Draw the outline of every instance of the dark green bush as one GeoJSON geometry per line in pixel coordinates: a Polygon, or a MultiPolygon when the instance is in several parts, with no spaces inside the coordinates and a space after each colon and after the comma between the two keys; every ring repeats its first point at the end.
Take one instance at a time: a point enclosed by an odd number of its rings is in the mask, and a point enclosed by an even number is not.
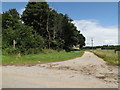
{"type": "Polygon", "coordinates": [[[20,52],[18,48],[8,47],[10,48],[6,48],[2,50],[2,54],[4,55],[9,54],[15,54],[20,53],[20,52]]]}
{"type": "Polygon", "coordinates": [[[16,24],[17,29],[15,30],[10,29],[12,28],[4,29],[3,32],[4,32],[3,35],[3,47],[4,51],[3,49],[4,52],[9,54],[9,53],[13,54],[15,53],[30,54],[39,53],[44,47],[44,39],[39,35],[35,34],[34,30],[30,27],[22,24],[20,23],[18,24],[16,24]],[[13,40],[17,41],[16,42],[15,49],[13,47],[13,40]]]}

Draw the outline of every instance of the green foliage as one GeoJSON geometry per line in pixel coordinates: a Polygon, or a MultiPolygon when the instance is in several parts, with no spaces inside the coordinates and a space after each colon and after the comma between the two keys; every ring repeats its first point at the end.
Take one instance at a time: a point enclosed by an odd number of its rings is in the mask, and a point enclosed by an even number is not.
{"type": "Polygon", "coordinates": [[[31,27],[21,24],[21,26],[19,23],[17,27],[19,28],[16,30],[16,35],[17,35],[16,39],[18,47],[27,49],[32,48],[43,48],[43,45],[44,41],[42,37],[36,34],[35,33],[31,27]]]}
{"type": "Polygon", "coordinates": [[[24,12],[23,11],[22,19],[26,25],[32,26],[36,31],[38,34],[42,36],[45,40],[46,48],[57,49],[61,49],[59,48],[67,50],[72,48],[74,44],[75,45],[78,45],[79,43],[80,47],[83,47],[85,44],[85,39],[83,35],[81,34],[80,33],[76,28],[72,22],[72,19],[69,18],[68,15],[64,15],[60,13],[60,14],[48,7],[50,6],[45,2],[39,2],[35,3],[37,2],[32,3],[34,2],[29,2],[27,5],[27,6],[24,12]],[[60,44],[59,42],[60,40],[60,44]]]}
{"type": "Polygon", "coordinates": [[[23,12],[22,19],[26,25],[32,26],[36,31],[38,34],[44,37],[47,37],[48,35],[46,30],[47,16],[49,11],[49,7],[47,3],[45,2],[29,2],[26,7],[25,11],[23,12]]]}
{"type": "Polygon", "coordinates": [[[7,29],[8,27],[12,27],[14,29],[15,27],[16,29],[15,24],[19,22],[20,19],[19,14],[16,9],[10,9],[10,10],[5,12],[5,13],[2,14],[2,27],[3,29],[7,29]]]}
{"type": "Polygon", "coordinates": [[[11,51],[11,49],[14,50],[12,46],[13,46],[13,40],[17,41],[16,42],[16,48],[18,48],[18,52],[21,53],[28,54],[33,53],[37,53],[39,49],[40,52],[44,46],[44,41],[42,37],[34,33],[33,29],[31,27],[24,25],[20,23],[19,23],[17,24],[16,25],[17,29],[14,30],[10,28],[6,29],[3,30],[3,49],[9,47],[10,49],[11,51]]]}
{"type": "Polygon", "coordinates": [[[120,51],[120,45],[104,45],[102,46],[97,46],[92,47],[90,46],[82,48],[84,49],[96,49],[109,50],[115,50],[120,51]]]}
{"type": "Polygon", "coordinates": [[[19,52],[18,48],[8,47],[10,48],[7,48],[3,49],[2,54],[4,55],[13,54],[13,55],[19,52]]]}
{"type": "Polygon", "coordinates": [[[3,40],[2,46],[3,44],[3,50],[9,54],[21,53],[24,54],[31,54],[38,53],[42,52],[43,49],[53,49],[59,51],[64,50],[69,51],[73,50],[73,46],[79,45],[81,49],[85,44],[85,37],[81,34],[80,33],[72,22],[72,19],[67,16],[69,15],[64,15],[60,13],[58,13],[54,10],[51,8],[48,7],[50,6],[46,3],[48,2],[28,2],[27,6],[26,6],[25,10],[21,16],[21,18],[18,16],[20,16],[16,9],[11,9],[7,11],[2,14],[3,20],[2,18],[3,26],[2,24],[3,30],[3,40]],[[17,42],[14,45],[13,41],[17,42]]]}
{"type": "Polygon", "coordinates": [[[13,45],[13,41],[16,37],[15,29],[14,31],[13,29],[9,27],[10,28],[4,29],[2,31],[2,46],[3,50],[5,48],[7,48],[13,45]]]}
{"type": "Polygon", "coordinates": [[[41,52],[45,54],[54,53],[58,53],[58,51],[51,49],[45,49],[41,52]]]}

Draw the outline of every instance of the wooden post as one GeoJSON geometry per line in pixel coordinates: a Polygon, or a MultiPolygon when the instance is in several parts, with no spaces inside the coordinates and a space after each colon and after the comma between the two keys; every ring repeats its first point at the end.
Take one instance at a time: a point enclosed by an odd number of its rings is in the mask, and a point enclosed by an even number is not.
{"type": "Polygon", "coordinates": [[[16,41],[14,39],[13,42],[13,48],[15,48],[16,41]]]}

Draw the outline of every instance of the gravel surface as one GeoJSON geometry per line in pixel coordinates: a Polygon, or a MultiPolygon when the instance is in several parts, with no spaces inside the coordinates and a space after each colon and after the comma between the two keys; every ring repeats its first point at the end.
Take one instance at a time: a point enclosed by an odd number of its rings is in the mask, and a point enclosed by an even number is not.
{"type": "Polygon", "coordinates": [[[106,62],[99,58],[97,56],[90,52],[85,52],[83,56],[75,59],[60,62],[56,62],[44,64],[38,64],[35,66],[29,66],[31,67],[25,66],[3,66],[2,69],[2,76],[3,74],[2,81],[2,87],[5,88],[117,88],[118,86],[118,67],[116,66],[108,66],[106,63],[106,62]]]}

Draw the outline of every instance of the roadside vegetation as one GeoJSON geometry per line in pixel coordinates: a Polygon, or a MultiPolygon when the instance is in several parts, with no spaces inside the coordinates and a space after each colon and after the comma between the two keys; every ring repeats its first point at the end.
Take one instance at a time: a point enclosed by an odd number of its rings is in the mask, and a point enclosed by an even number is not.
{"type": "Polygon", "coordinates": [[[1,17],[2,15],[2,63],[5,64],[23,64],[32,63],[30,64],[36,63],[53,62],[57,61],[61,61],[70,59],[78,57],[82,55],[83,53],[83,51],[75,51],[74,53],[73,48],[75,46],[79,46],[79,48],[82,48],[85,44],[85,38],[80,32],[77,28],[72,22],[73,20],[66,14],[59,13],[50,7],[49,6],[47,2],[28,2],[28,3],[25,7],[25,9],[22,14],[19,14],[17,10],[14,8],[11,9],[0,14],[1,17]],[[45,53],[48,52],[50,53],[45,53]]]}
{"type": "Polygon", "coordinates": [[[91,50],[94,54],[106,61],[108,64],[115,65],[119,65],[120,66],[119,60],[120,56],[120,51],[116,51],[115,53],[115,50],[91,50]]]}
{"type": "Polygon", "coordinates": [[[9,55],[3,55],[2,57],[3,61],[2,64],[5,65],[32,65],[42,63],[55,62],[67,60],[79,57],[83,55],[84,51],[73,51],[69,52],[61,51],[60,52],[53,50],[44,50],[42,53],[38,54],[21,55],[17,54],[18,55],[12,55],[12,56],[8,54],[9,55]]]}
{"type": "Polygon", "coordinates": [[[85,38],[76,27],[72,22],[73,20],[66,14],[59,13],[53,9],[49,7],[48,3],[46,2],[28,2],[28,3],[25,8],[21,16],[15,8],[14,8],[2,13],[2,45],[3,53],[5,50],[5,53],[12,54],[20,53],[25,55],[32,54],[37,54],[41,52],[45,49],[51,49],[61,51],[59,50],[64,50],[68,52],[72,50],[73,46],[79,45],[80,49],[81,48],[85,45],[85,38]]]}

